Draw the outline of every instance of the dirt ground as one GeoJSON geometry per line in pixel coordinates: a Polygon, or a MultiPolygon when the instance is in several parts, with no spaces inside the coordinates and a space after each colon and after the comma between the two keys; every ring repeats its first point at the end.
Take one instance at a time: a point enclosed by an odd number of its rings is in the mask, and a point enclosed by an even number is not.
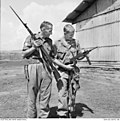
{"type": "MultiPolygon", "coordinates": [[[[78,89],[76,100],[76,111],[75,113],[77,118],[120,118],[120,72],[119,70],[109,69],[111,70],[106,69],[94,68],[82,68],[81,71],[81,76],[80,83],[81,87],[79,91],[78,89]]],[[[19,62],[0,62],[0,118],[26,118],[26,114],[27,108],[26,109],[27,103],[27,80],[25,80],[24,76],[23,63],[18,61],[19,62]]],[[[56,83],[53,79],[52,95],[50,103],[50,107],[51,112],[50,113],[50,117],[54,118],[58,117],[56,116],[57,102],[57,96],[58,96],[57,92],[56,83]]]]}

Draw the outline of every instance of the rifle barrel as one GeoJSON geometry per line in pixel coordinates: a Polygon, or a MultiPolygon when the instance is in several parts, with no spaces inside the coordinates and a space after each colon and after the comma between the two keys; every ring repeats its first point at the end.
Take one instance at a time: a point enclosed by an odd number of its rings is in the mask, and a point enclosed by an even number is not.
{"type": "Polygon", "coordinates": [[[102,46],[98,46],[98,48],[110,47],[113,47],[120,46],[120,44],[116,45],[110,45],[102,46]]]}
{"type": "Polygon", "coordinates": [[[25,24],[18,15],[15,11],[11,6],[9,6],[11,9],[19,19],[24,25],[25,25],[25,24]]]}
{"type": "Polygon", "coordinates": [[[35,37],[32,31],[28,28],[27,24],[22,21],[22,20],[15,11],[10,5],[11,10],[15,13],[15,14],[22,23],[26,29],[27,29],[29,33],[33,38],[34,40],[35,38],[35,37]]]}
{"type": "Polygon", "coordinates": [[[112,45],[100,46],[93,47],[81,48],[82,49],[86,49],[99,48],[104,48],[111,47],[115,47],[120,46],[120,44],[116,45],[112,45]]]}

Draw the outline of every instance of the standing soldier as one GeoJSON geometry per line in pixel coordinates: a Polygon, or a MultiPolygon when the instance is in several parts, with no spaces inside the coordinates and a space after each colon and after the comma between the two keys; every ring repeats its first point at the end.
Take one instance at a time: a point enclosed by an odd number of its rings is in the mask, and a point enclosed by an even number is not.
{"type": "Polygon", "coordinates": [[[37,39],[38,40],[33,40],[30,35],[27,37],[24,43],[23,52],[23,58],[29,59],[29,64],[26,69],[27,73],[26,72],[28,79],[28,104],[27,117],[30,118],[34,118],[38,117],[40,118],[44,118],[48,117],[49,111],[49,104],[51,93],[51,86],[52,82],[50,74],[51,74],[51,70],[50,70],[49,66],[45,66],[42,59],[42,53],[40,57],[40,54],[38,50],[38,49],[40,46],[42,41],[44,47],[48,54],[51,56],[50,53],[52,49],[52,41],[49,37],[52,33],[53,26],[50,22],[44,21],[42,24],[41,22],[40,29],[42,31],[35,35],[37,39]],[[39,107],[36,107],[36,105],[37,95],[39,99],[39,107]],[[39,97],[38,95],[39,93],[39,97]]]}
{"type": "MultiPolygon", "coordinates": [[[[55,42],[55,47],[57,51],[57,59],[61,62],[67,65],[68,65],[74,64],[73,65],[77,62],[71,63],[70,64],[70,59],[75,56],[82,51],[80,51],[80,46],[75,39],[73,39],[74,34],[75,30],[73,26],[69,24],[68,24],[66,25],[65,25],[63,30],[64,32],[64,37],[63,37],[55,42]]],[[[57,112],[58,116],[62,118],[62,117],[65,118],[69,117],[68,100],[68,94],[69,96],[68,92],[69,84],[70,77],[72,80],[73,76],[72,79],[71,76],[72,76],[72,72],[70,75],[70,71],[67,70],[61,67],[58,68],[60,75],[61,73],[61,78],[59,82],[57,84],[59,96],[58,103],[58,108],[57,112]]],[[[79,83],[79,78],[77,78],[76,82],[72,84],[78,84],[76,85],[77,89],[80,88],[79,83]]]]}
{"type": "Polygon", "coordinates": [[[54,50],[52,45],[52,41],[49,37],[52,33],[53,26],[50,22],[46,21],[45,21],[41,23],[40,28],[41,31],[39,33],[35,34],[36,40],[33,40],[31,36],[28,36],[25,41],[24,43],[23,52],[23,58],[25,58],[29,60],[29,64],[26,66],[24,66],[28,68],[25,68],[25,73],[28,80],[28,87],[27,85],[28,93],[28,104],[27,117],[30,118],[37,118],[35,117],[42,118],[47,118],[49,114],[50,110],[49,108],[49,104],[51,93],[52,76],[51,75],[52,70],[50,66],[43,58],[42,52],[38,50],[40,50],[40,46],[42,45],[50,57],[53,59],[54,63],[58,64],[61,67],[69,69],[69,70],[73,68],[65,65],[54,59],[54,50]],[[38,97],[38,105],[36,105],[37,99],[38,97]]]}

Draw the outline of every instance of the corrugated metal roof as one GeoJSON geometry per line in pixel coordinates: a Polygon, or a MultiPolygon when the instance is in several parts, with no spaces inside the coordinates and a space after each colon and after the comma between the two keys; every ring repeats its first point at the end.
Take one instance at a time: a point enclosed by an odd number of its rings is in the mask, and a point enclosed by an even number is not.
{"type": "Polygon", "coordinates": [[[97,1],[95,0],[84,0],[76,7],[78,8],[74,8],[76,9],[72,11],[74,12],[72,12],[62,21],[65,22],[73,23],[76,18],[82,13],[84,12],[82,11],[84,11],[90,6],[94,3],[93,2],[97,1]]]}

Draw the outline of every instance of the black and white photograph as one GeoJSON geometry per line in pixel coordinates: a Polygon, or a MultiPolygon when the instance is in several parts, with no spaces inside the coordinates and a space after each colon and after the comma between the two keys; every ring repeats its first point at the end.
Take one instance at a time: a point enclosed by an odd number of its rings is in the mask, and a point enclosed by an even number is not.
{"type": "Polygon", "coordinates": [[[1,0],[0,9],[1,13],[0,56],[0,120],[17,119],[21,120],[38,119],[66,119],[89,120],[118,121],[120,121],[120,0],[1,0]]]}

